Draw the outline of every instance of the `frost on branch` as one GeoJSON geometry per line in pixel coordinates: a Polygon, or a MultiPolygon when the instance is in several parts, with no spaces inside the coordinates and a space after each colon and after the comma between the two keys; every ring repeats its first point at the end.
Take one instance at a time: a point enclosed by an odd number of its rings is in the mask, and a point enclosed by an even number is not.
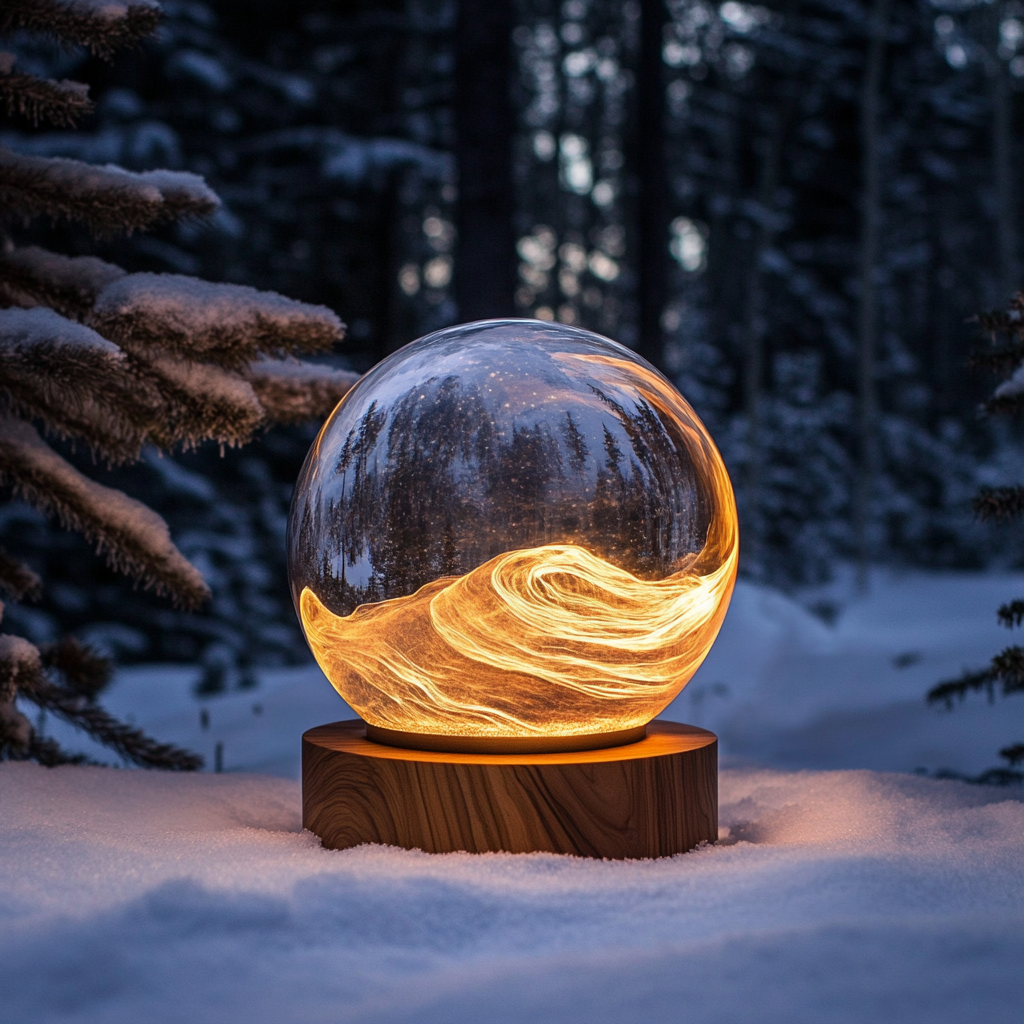
{"type": "Polygon", "coordinates": [[[154,32],[161,18],[160,6],[153,0],[4,0],[0,7],[0,33],[20,28],[47,34],[62,42],[86,46],[97,56],[107,59],[118,50],[137,43],[154,32]]]}
{"type": "Polygon", "coordinates": [[[250,366],[247,375],[255,392],[269,419],[277,423],[294,423],[325,419],[359,378],[359,374],[295,360],[272,360],[261,358],[250,366]]]}
{"type": "MultiPolygon", "coordinates": [[[[112,567],[192,608],[210,595],[199,573],[172,544],[164,519],[141,503],[87,478],[47,445],[28,421],[39,420],[46,432],[81,442],[112,464],[136,460],[147,442],[164,449],[214,440],[224,445],[245,442],[265,422],[323,416],[351,384],[351,376],[327,368],[247,369],[260,356],[326,350],[342,337],[343,325],[329,309],[234,285],[215,285],[172,275],[132,274],[94,257],[68,257],[33,247],[17,248],[0,244],[0,482],[94,543],[112,567]]],[[[164,170],[137,172],[60,157],[35,156],[0,147],[0,208],[9,223],[40,217],[82,224],[95,235],[142,230],[175,220],[209,215],[219,208],[219,199],[198,175],[164,170]]],[[[109,665],[71,639],[39,652],[26,641],[10,637],[0,645],[0,757],[29,758],[50,766],[71,760],[54,741],[36,734],[13,701],[23,697],[81,728],[128,759],[149,767],[196,768],[202,763],[196,756],[157,743],[108,716],[94,701],[109,675],[109,665]]],[[[102,57],[151,33],[159,20],[159,6],[151,0],[0,0],[0,30],[42,31],[64,45],[84,45],[102,57]]],[[[67,127],[91,108],[86,85],[14,73],[14,56],[0,52],[0,111],[67,127]]],[[[15,600],[38,596],[41,580],[23,563],[0,550],[0,589],[15,600]]]]}
{"type": "Polygon", "coordinates": [[[50,428],[65,436],[80,436],[112,463],[136,457],[146,438],[148,428],[159,407],[160,397],[153,387],[133,371],[125,353],[86,326],[64,318],[47,308],[0,310],[0,396],[8,407],[45,420],[50,428]]]}
{"type": "Polygon", "coordinates": [[[222,444],[235,445],[248,441],[264,419],[263,409],[251,385],[240,375],[208,363],[186,363],[168,357],[151,356],[137,362],[159,381],[159,389],[166,408],[165,415],[152,423],[149,439],[165,449],[176,443],[192,445],[211,438],[222,444]]]}
{"type": "Polygon", "coordinates": [[[11,215],[25,219],[41,216],[83,222],[96,236],[147,228],[164,221],[186,216],[207,216],[220,206],[216,196],[196,175],[170,171],[135,173],[113,165],[99,167],[72,159],[35,157],[0,148],[0,202],[11,215]]]}
{"type": "Polygon", "coordinates": [[[327,350],[344,335],[344,325],[332,311],[246,286],[227,284],[215,284],[179,275],[142,273],[129,275],[111,283],[99,296],[89,321],[92,326],[125,349],[145,353],[160,352],[217,363],[227,368],[240,368],[261,353],[307,352],[327,350]]]}
{"type": "Polygon", "coordinates": [[[203,178],[190,172],[163,170],[151,170],[138,173],[137,177],[143,183],[156,187],[162,195],[164,203],[162,217],[169,220],[204,217],[214,213],[221,205],[220,199],[206,183],[203,178]]]}
{"type": "Polygon", "coordinates": [[[33,246],[0,252],[0,299],[11,305],[27,307],[40,305],[50,307],[63,315],[81,320],[91,309],[101,291],[115,280],[125,276],[126,272],[115,265],[91,256],[68,257],[33,246]]]}
{"type": "Polygon", "coordinates": [[[88,97],[88,86],[74,81],[43,79],[33,75],[12,73],[15,60],[14,54],[0,51],[0,104],[9,117],[16,114],[31,120],[37,126],[42,120],[58,127],[74,127],[77,119],[92,112],[94,108],[88,97]]]}
{"type": "Polygon", "coordinates": [[[184,607],[195,608],[209,597],[209,590],[199,573],[173,545],[165,521],[145,505],[116,490],[98,484],[83,475],[46,444],[31,425],[18,420],[0,418],[0,479],[12,486],[19,495],[43,512],[56,514],[63,526],[81,533],[104,553],[110,565],[155,588],[158,593],[168,594],[184,607]]]}

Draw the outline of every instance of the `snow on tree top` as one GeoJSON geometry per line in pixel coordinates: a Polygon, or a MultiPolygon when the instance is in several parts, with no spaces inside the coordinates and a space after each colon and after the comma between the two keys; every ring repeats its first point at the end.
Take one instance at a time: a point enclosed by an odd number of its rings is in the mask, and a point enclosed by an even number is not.
{"type": "Polygon", "coordinates": [[[90,320],[91,324],[126,348],[155,349],[233,367],[243,366],[261,352],[306,351],[326,350],[343,336],[344,326],[333,311],[246,286],[210,283],[181,275],[144,273],[129,275],[110,284],[98,297],[90,320]]]}

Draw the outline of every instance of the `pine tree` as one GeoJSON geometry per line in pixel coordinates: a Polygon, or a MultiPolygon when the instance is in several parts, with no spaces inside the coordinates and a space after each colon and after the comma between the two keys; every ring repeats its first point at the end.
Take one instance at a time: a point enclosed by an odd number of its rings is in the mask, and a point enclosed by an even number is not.
{"type": "MultiPolygon", "coordinates": [[[[0,252],[0,480],[14,495],[91,540],[110,565],[185,608],[197,608],[210,594],[201,574],[176,548],[164,520],[146,505],[85,475],[57,449],[78,444],[108,466],[126,465],[154,452],[215,441],[222,447],[243,444],[262,426],[324,416],[351,385],[356,375],[298,361],[295,354],[327,351],[342,335],[344,327],[332,311],[240,285],[213,284],[177,274],[132,273],[92,256],[65,256],[33,246],[18,246],[5,234],[0,252]]],[[[219,209],[219,199],[196,174],[160,170],[136,172],[64,158],[29,155],[0,147],[0,208],[9,229],[37,218],[82,225],[97,237],[145,230],[169,222],[207,217],[219,209]]],[[[52,764],[78,760],[35,731],[17,703],[24,700],[75,725],[127,760],[149,767],[196,769],[202,761],[190,753],[155,741],[108,715],[96,701],[110,677],[110,664],[73,638],[38,647],[19,635],[1,634],[0,639],[0,756],[52,764]]],[[[102,60],[154,33],[161,12],[154,0],[6,0],[0,11],[0,31],[41,32],[63,46],[85,47],[102,60]]],[[[87,86],[18,73],[12,54],[1,54],[0,91],[8,115],[61,126],[71,126],[91,110],[87,86]]],[[[43,581],[15,555],[1,552],[0,587],[16,602],[38,596],[43,581]]]]}
{"type": "MultiPolygon", "coordinates": [[[[983,407],[987,413],[1012,414],[1024,410],[1024,294],[1019,291],[1007,310],[984,314],[977,319],[991,340],[988,346],[974,353],[972,366],[1002,374],[1005,378],[983,407]]],[[[963,701],[970,693],[985,693],[991,701],[998,690],[1003,697],[1024,692],[1024,646],[1011,645],[995,656],[985,668],[966,672],[958,679],[941,682],[927,693],[927,702],[952,708],[955,700],[963,701]]],[[[1002,522],[1019,517],[1024,511],[1024,485],[981,488],[974,501],[975,514],[983,521],[1002,522]]],[[[984,781],[1007,782],[1024,779],[1024,774],[1013,769],[1024,762],[1024,742],[1016,742],[998,751],[1009,767],[988,770],[979,778],[984,781]]],[[[998,622],[1011,630],[1024,624],[1024,600],[1016,599],[1001,606],[997,612],[998,622]]]]}

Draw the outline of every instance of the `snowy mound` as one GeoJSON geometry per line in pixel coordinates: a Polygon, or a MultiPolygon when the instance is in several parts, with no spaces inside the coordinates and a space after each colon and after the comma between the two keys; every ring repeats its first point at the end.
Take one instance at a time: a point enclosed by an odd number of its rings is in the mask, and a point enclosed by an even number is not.
{"type": "Polygon", "coordinates": [[[5,869],[0,880],[0,1020],[7,1022],[296,1022],[634,1022],[913,1022],[1018,1022],[1024,1005],[1024,807],[1017,792],[871,772],[789,773],[729,770],[722,777],[723,843],[670,859],[642,862],[596,862],[549,855],[427,855],[377,846],[330,853],[300,829],[298,786],[292,781],[245,775],[176,776],[93,768],[44,768],[0,764],[0,845],[5,869]]]}

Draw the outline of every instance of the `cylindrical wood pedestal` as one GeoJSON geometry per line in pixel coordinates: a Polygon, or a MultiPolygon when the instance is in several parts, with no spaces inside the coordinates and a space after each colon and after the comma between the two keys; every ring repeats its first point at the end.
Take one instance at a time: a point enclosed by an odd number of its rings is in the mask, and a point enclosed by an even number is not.
{"type": "Polygon", "coordinates": [[[650,723],[646,739],[619,747],[577,752],[538,754],[466,754],[419,751],[367,741],[363,721],[358,719],[313,728],[303,735],[303,824],[329,848],[342,849],[365,843],[380,843],[433,852],[555,852],[602,858],[646,858],[672,855],[717,839],[717,737],[704,729],[660,720],[650,723]]]}

